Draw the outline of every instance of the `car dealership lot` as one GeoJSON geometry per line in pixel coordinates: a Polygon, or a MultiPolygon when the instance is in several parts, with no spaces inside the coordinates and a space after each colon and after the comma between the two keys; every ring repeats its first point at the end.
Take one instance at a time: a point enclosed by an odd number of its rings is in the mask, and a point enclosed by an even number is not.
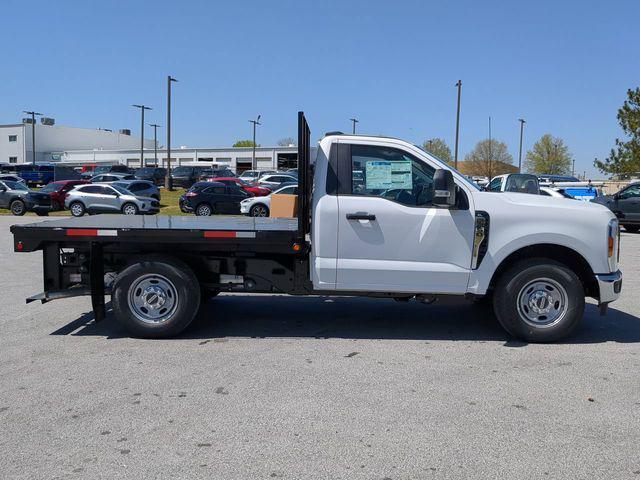
{"type": "Polygon", "coordinates": [[[205,306],[196,323],[177,339],[153,341],[130,339],[111,317],[99,324],[92,323],[88,297],[24,306],[24,297],[41,291],[41,253],[14,255],[8,225],[38,221],[34,218],[0,217],[0,464],[6,478],[248,478],[640,478],[640,235],[622,233],[623,294],[605,317],[599,317],[595,305],[588,305],[582,329],[568,341],[550,345],[529,345],[509,340],[488,310],[462,301],[443,301],[432,305],[357,298],[294,298],[264,295],[222,295],[205,306]]]}

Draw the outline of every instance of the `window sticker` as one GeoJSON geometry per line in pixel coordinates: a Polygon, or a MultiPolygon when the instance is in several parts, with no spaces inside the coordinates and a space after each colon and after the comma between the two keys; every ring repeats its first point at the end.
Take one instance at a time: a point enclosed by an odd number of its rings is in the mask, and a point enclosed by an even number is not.
{"type": "Polygon", "coordinates": [[[393,162],[391,166],[391,182],[392,184],[391,189],[395,189],[412,190],[413,186],[412,175],[412,161],[403,161],[401,162],[393,162]]]}
{"type": "Polygon", "coordinates": [[[376,189],[385,190],[391,188],[392,181],[391,176],[391,162],[387,161],[367,161],[365,166],[366,180],[365,188],[368,190],[378,190],[376,189]]]}

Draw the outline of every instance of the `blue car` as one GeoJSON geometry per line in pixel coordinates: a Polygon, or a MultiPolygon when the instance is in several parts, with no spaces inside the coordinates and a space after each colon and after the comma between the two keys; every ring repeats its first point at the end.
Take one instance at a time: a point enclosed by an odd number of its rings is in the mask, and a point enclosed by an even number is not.
{"type": "Polygon", "coordinates": [[[21,164],[13,165],[15,174],[22,178],[28,185],[46,185],[55,179],[55,166],[52,164],[36,164],[28,163],[26,164],[21,164]]]}

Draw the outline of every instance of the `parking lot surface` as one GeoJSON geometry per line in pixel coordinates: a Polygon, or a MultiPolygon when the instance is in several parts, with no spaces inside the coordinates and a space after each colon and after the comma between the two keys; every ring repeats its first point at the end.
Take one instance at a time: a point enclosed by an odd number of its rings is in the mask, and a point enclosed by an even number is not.
{"type": "Polygon", "coordinates": [[[106,322],[93,323],[88,297],[25,306],[23,298],[41,291],[41,253],[14,254],[9,225],[37,221],[33,218],[0,217],[0,464],[3,478],[37,479],[72,478],[382,479],[525,478],[640,478],[640,235],[622,233],[623,294],[604,317],[599,316],[595,305],[589,303],[580,332],[563,343],[547,345],[524,344],[509,339],[488,310],[464,301],[443,301],[427,306],[415,302],[325,297],[307,298],[261,295],[222,295],[205,305],[195,323],[179,339],[151,341],[128,338],[109,313],[106,322]]]}

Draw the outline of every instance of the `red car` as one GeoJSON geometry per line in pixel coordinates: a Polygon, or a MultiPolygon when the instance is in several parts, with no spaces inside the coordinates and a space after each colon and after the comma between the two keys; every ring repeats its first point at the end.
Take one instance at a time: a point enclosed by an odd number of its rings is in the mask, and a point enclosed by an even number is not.
{"type": "Polygon", "coordinates": [[[65,199],[71,189],[78,185],[86,184],[91,182],[85,180],[62,180],[51,182],[38,191],[44,193],[49,193],[51,198],[51,210],[63,210],[65,199]]]}
{"type": "Polygon", "coordinates": [[[271,189],[265,187],[259,186],[255,186],[244,181],[244,180],[234,177],[218,177],[216,178],[207,178],[206,181],[213,182],[219,182],[228,185],[232,184],[236,184],[243,190],[256,196],[266,196],[271,194],[271,189]]]}

